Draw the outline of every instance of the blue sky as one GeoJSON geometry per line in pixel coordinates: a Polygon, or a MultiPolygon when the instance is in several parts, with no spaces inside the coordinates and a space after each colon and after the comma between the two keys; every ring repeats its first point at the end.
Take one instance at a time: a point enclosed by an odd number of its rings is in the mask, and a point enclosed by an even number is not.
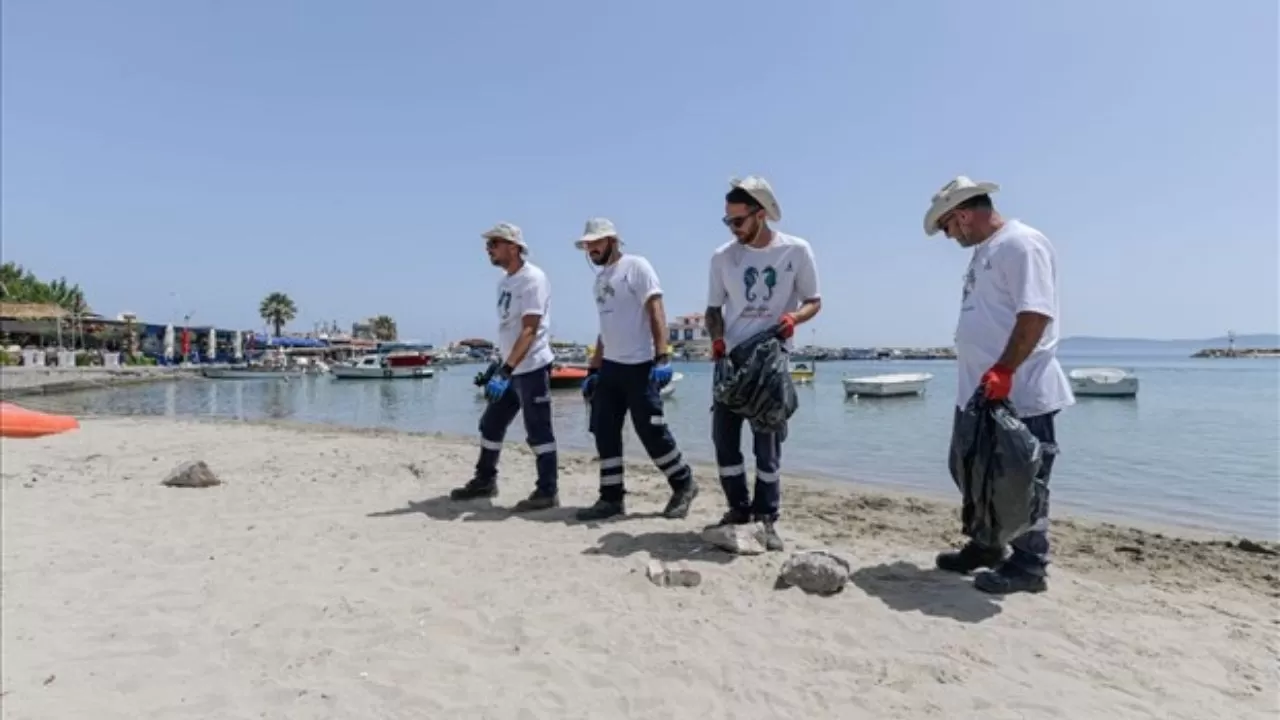
{"type": "Polygon", "coordinates": [[[920,219],[933,192],[957,173],[1000,183],[999,208],[1043,230],[1059,248],[1064,332],[1071,335],[1198,337],[1277,330],[1277,6],[1274,0],[1075,2],[697,2],[603,3],[580,0],[469,3],[292,1],[168,2],[13,0],[2,5],[2,258],[79,282],[104,315],[130,310],[161,323],[194,312],[194,322],[258,328],[257,303],[269,291],[287,291],[301,308],[296,329],[388,312],[408,337],[429,341],[494,333],[494,270],[477,234],[500,219],[520,224],[553,284],[553,333],[564,340],[595,337],[590,268],[571,245],[587,216],[607,215],[661,273],[670,315],[702,309],[710,251],[730,237],[719,223],[729,176],[758,172],[773,182],[785,213],[779,228],[811,240],[819,260],[825,303],[812,335],[830,344],[950,344],[967,254],[946,239],[923,237],[920,219]]]}

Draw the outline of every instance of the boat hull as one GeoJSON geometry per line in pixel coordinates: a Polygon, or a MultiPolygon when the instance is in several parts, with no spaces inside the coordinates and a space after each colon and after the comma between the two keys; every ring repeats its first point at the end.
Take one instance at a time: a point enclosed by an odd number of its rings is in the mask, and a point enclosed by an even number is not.
{"type": "Polygon", "coordinates": [[[924,374],[875,376],[860,378],[844,378],[843,383],[846,397],[894,397],[923,395],[932,378],[932,374],[924,374]]]}
{"type": "Polygon", "coordinates": [[[1097,397],[1132,398],[1138,394],[1139,386],[1138,377],[1131,372],[1117,368],[1079,368],[1068,372],[1068,378],[1072,391],[1076,396],[1097,397]]]}
{"type": "Polygon", "coordinates": [[[330,371],[335,379],[375,379],[379,380],[402,379],[425,379],[434,377],[433,368],[422,366],[377,368],[333,366],[330,371]]]}

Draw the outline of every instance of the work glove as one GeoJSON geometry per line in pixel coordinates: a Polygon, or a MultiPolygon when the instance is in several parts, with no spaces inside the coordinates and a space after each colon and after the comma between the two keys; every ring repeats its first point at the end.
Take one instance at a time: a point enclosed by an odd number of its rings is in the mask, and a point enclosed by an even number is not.
{"type": "Polygon", "coordinates": [[[1007,399],[1011,394],[1014,370],[998,364],[991,367],[982,377],[980,383],[986,399],[993,401],[1002,401],[1007,399]]]}
{"type": "Polygon", "coordinates": [[[582,395],[586,401],[590,401],[593,396],[598,378],[598,368],[588,368],[587,375],[582,382],[581,389],[582,395]]]}
{"type": "Polygon", "coordinates": [[[726,345],[724,339],[715,339],[712,344],[712,359],[717,361],[723,359],[726,354],[726,345]]]}
{"type": "Polygon", "coordinates": [[[673,370],[670,363],[669,355],[664,353],[656,357],[650,373],[650,380],[660,388],[664,387],[671,382],[673,375],[673,370]]]}
{"type": "Polygon", "coordinates": [[[780,338],[784,340],[790,339],[794,334],[797,323],[794,316],[790,313],[786,313],[781,316],[778,324],[777,333],[780,338]]]}
{"type": "Polygon", "coordinates": [[[500,366],[497,362],[491,362],[484,370],[476,374],[473,379],[473,383],[476,387],[483,388],[494,375],[500,366]]]}
{"type": "Polygon", "coordinates": [[[510,386],[510,382],[511,368],[506,365],[502,365],[487,382],[485,386],[485,397],[491,402],[496,401],[502,397],[508,390],[510,386]]]}

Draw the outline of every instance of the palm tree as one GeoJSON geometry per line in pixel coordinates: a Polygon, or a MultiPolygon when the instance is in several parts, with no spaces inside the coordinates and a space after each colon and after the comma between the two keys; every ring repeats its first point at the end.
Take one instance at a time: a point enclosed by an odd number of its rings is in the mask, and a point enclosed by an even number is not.
{"type": "Polygon", "coordinates": [[[394,319],[387,315],[379,315],[372,319],[371,324],[371,328],[375,338],[380,341],[395,341],[398,336],[397,327],[394,319]]]}
{"type": "Polygon", "coordinates": [[[279,337],[284,325],[296,318],[297,308],[292,299],[286,294],[279,292],[272,292],[263,299],[260,305],[259,312],[262,319],[273,327],[275,337],[279,337]]]}

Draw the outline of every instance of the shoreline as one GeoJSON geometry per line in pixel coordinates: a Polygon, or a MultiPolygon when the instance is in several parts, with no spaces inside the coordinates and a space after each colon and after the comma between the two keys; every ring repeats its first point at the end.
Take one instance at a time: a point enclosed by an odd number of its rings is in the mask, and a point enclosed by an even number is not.
{"type": "Polygon", "coordinates": [[[200,368],[190,368],[146,366],[125,366],[117,368],[91,367],[68,368],[5,366],[0,369],[0,400],[10,400],[25,397],[53,395],[85,391],[113,389],[137,385],[199,377],[200,368]]]}
{"type": "Polygon", "coordinates": [[[704,543],[700,532],[724,507],[715,477],[699,471],[702,493],[684,521],[657,516],[669,493],[664,476],[643,462],[627,463],[628,516],[597,523],[577,523],[572,511],[596,499],[597,465],[581,452],[560,456],[561,508],[519,516],[505,510],[532,489],[533,455],[519,442],[504,446],[498,498],[491,502],[452,503],[447,491],[470,477],[477,445],[436,435],[270,421],[99,417],[66,434],[30,440],[0,439],[3,464],[2,623],[5,657],[0,692],[5,717],[443,717],[511,717],[688,719],[954,717],[1263,718],[1275,713],[1280,557],[1274,544],[1247,549],[1071,520],[1055,522],[1056,553],[1048,593],[992,598],[975,590],[968,579],[932,570],[933,554],[959,540],[956,506],[818,480],[788,481],[779,528],[788,552],[733,557],[704,543]],[[840,594],[824,597],[774,585],[792,551],[835,551],[851,565],[849,583],[840,594]],[[175,466],[204,460],[222,484],[199,489],[162,486],[175,466]],[[647,577],[654,563],[698,573],[694,587],[665,587],[647,577]]]}

